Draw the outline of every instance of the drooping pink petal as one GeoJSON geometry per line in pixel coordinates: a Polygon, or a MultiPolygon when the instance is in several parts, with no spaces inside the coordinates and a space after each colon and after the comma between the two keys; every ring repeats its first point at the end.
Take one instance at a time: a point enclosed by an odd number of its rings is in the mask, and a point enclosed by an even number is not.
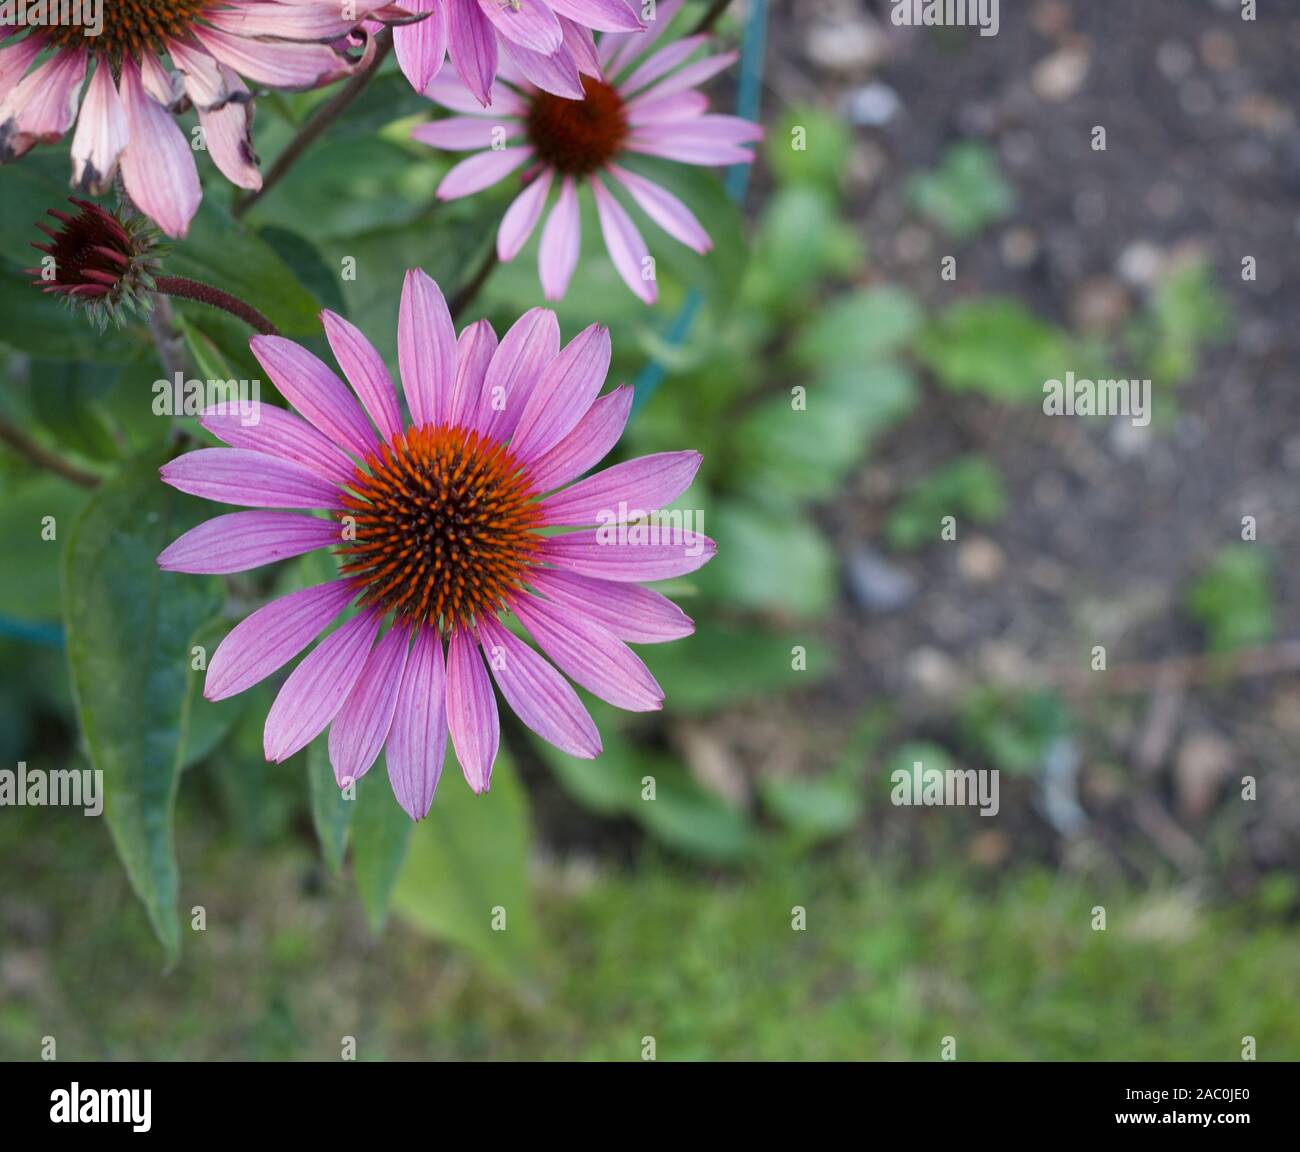
{"type": "Polygon", "coordinates": [[[105,63],[99,63],[86,91],[71,148],[74,186],[81,192],[97,196],[105,194],[112,185],[120,154],[127,144],[128,134],[126,114],[112,76],[112,69],[105,63]]]}
{"type": "Polygon", "coordinates": [[[517,597],[511,604],[512,609],[545,653],[568,676],[608,704],[630,711],[653,711],[662,707],[663,692],[640,658],[605,628],[565,606],[525,595],[517,597]]]}
{"type": "Polygon", "coordinates": [[[386,756],[389,776],[394,794],[402,808],[415,820],[423,819],[430,810],[443,765],[448,734],[446,704],[446,680],[441,640],[436,629],[422,625],[418,630],[404,672],[390,731],[386,756]]]}
{"type": "Polygon", "coordinates": [[[621,167],[611,166],[610,171],[630,193],[640,208],[668,234],[697,252],[703,253],[712,249],[712,241],[696,217],[682,201],[659,185],[621,167]]]}
{"type": "Polygon", "coordinates": [[[224,85],[231,94],[228,101],[215,109],[198,106],[198,114],[207,149],[218,169],[236,186],[253,191],[260,190],[263,179],[258,168],[258,157],[252,145],[253,103],[246,87],[234,72],[221,64],[224,85]]]}
{"type": "Polygon", "coordinates": [[[503,118],[522,116],[527,110],[523,100],[515,91],[498,81],[495,85],[489,85],[487,92],[490,103],[485,105],[475,96],[460,77],[443,71],[425,88],[424,95],[433,102],[449,110],[463,115],[480,117],[491,123],[503,118]]]}
{"type": "Polygon", "coordinates": [[[534,588],[547,598],[567,606],[599,623],[622,641],[634,643],[658,643],[679,639],[694,633],[694,623],[683,611],[660,593],[633,583],[618,583],[588,578],[553,568],[533,570],[528,579],[534,588]]]}
{"type": "Polygon", "coordinates": [[[551,54],[544,54],[507,40],[501,40],[501,47],[505,56],[528,82],[543,90],[567,99],[581,100],[585,95],[576,58],[566,45],[562,44],[551,54]]]}
{"type": "Polygon", "coordinates": [[[284,89],[313,88],[347,71],[346,61],[328,44],[298,43],[282,40],[259,40],[232,35],[214,27],[197,24],[192,27],[192,34],[212,56],[239,74],[257,83],[284,89]]]}
{"type": "Polygon", "coordinates": [[[376,435],[354,395],[322,361],[306,349],[292,341],[278,336],[256,335],[250,341],[250,349],[283,396],[313,425],[340,446],[362,458],[375,447],[376,435]]]}
{"type": "Polygon", "coordinates": [[[510,445],[512,454],[523,464],[536,460],[562,440],[588,411],[603,386],[611,362],[612,348],[608,329],[600,325],[592,325],[577,336],[546,367],[538,383],[526,401],[510,445]]]}
{"type": "Polygon", "coordinates": [[[202,108],[211,108],[226,102],[232,94],[225,77],[236,75],[228,69],[223,72],[222,67],[213,57],[200,48],[178,40],[168,42],[168,52],[175,67],[181,78],[185,93],[196,106],[202,108]]]}
{"type": "Polygon", "coordinates": [[[475,154],[456,164],[443,178],[437,190],[439,200],[452,200],[476,193],[497,183],[528,161],[534,155],[531,146],[518,146],[496,150],[490,150],[475,154]]]}
{"type": "Polygon", "coordinates": [[[644,27],[634,10],[634,6],[624,0],[549,0],[551,8],[561,16],[566,17],[579,24],[597,31],[624,32],[638,32],[644,27]]]}
{"type": "Polygon", "coordinates": [[[232,405],[210,407],[199,417],[201,425],[230,447],[247,449],[298,463],[324,479],[338,485],[348,484],[355,475],[355,466],[334,442],[295,414],[269,404],[258,404],[256,422],[246,423],[246,416],[232,405]]]}
{"type": "Polygon", "coordinates": [[[614,465],[548,497],[541,505],[546,524],[553,526],[573,526],[622,523],[665,508],[689,487],[703,459],[697,451],[683,451],[648,455],[614,465]]]}
{"type": "Polygon", "coordinates": [[[328,741],[328,751],[336,782],[342,788],[364,776],[378,756],[389,733],[407,658],[408,634],[405,628],[392,628],[370,651],[359,677],[330,726],[328,741]]]}
{"type": "Polygon", "coordinates": [[[6,102],[6,106],[15,111],[13,121],[5,124],[6,132],[35,143],[57,140],[67,132],[75,120],[89,54],[80,46],[72,51],[61,51],[49,58],[21,81],[6,102]]]}
{"type": "Polygon", "coordinates": [[[339,526],[329,520],[283,512],[246,511],[222,515],[203,522],[177,539],[157,557],[157,563],[163,570],[198,574],[225,574],[245,571],[339,543],[339,526]]]}
{"type": "Polygon", "coordinates": [[[475,640],[467,630],[458,627],[452,634],[448,651],[446,671],[446,702],[448,726],[453,746],[467,783],[477,795],[490,788],[491,773],[499,747],[499,720],[495,698],[475,640]]]}
{"type": "Polygon", "coordinates": [[[602,75],[602,71],[597,53],[593,34],[589,28],[583,27],[569,19],[561,16],[560,21],[564,36],[565,46],[571,54],[580,73],[599,79],[602,75]]]}
{"type": "Polygon", "coordinates": [[[552,169],[545,169],[518,195],[504,215],[499,228],[497,240],[498,256],[503,263],[514,259],[531,235],[543,210],[553,179],[552,169]]]}
{"type": "Polygon", "coordinates": [[[4,101],[24,77],[33,61],[40,55],[43,46],[40,38],[28,36],[16,43],[0,49],[0,101],[4,101]]]}
{"type": "Polygon", "coordinates": [[[393,28],[393,37],[395,52],[400,68],[416,92],[423,93],[430,82],[440,71],[445,58],[448,41],[448,27],[447,14],[443,0],[404,0],[403,7],[412,12],[429,14],[423,20],[393,28]]]}
{"type": "Polygon", "coordinates": [[[495,31],[475,0],[448,0],[449,54],[456,71],[469,91],[484,108],[491,104],[493,83],[497,70],[497,43],[495,31]]]}
{"type": "Polygon", "coordinates": [[[626,211],[606,188],[599,178],[595,176],[591,183],[606,247],[617,271],[631,290],[647,304],[654,304],[658,296],[657,283],[653,275],[654,266],[643,238],[626,211]]]}
{"type": "Polygon", "coordinates": [[[716,544],[709,538],[691,531],[684,531],[666,541],[642,543],[608,538],[611,533],[604,529],[593,529],[547,538],[541,543],[540,554],[545,561],[565,570],[599,579],[621,582],[650,582],[683,576],[700,568],[716,554],[716,544]]]}
{"type": "Polygon", "coordinates": [[[402,432],[402,421],[395,388],[381,356],[360,330],[344,318],[329,310],[323,310],[321,318],[331,350],[370,418],[385,441],[402,432]]]}
{"type": "Polygon", "coordinates": [[[565,176],[560,193],[543,230],[539,251],[539,273],[544,296],[548,300],[562,300],[577,264],[580,252],[580,219],[576,185],[572,177],[565,176]]]}
{"type": "Polygon", "coordinates": [[[215,701],[238,694],[269,676],[298,654],[338,616],[354,597],[354,590],[349,580],[336,580],[300,590],[270,602],[253,612],[228,633],[210,659],[204,685],[204,698],[215,701]]]}
{"type": "Polygon", "coordinates": [[[381,622],[378,612],[364,611],[342,625],[318,644],[292,672],[278,693],[265,722],[263,745],[267,761],[281,762],[307,746],[335,717],[352,690],[365,666],[381,622]]]}
{"type": "Polygon", "coordinates": [[[631,410],[633,391],[629,385],[621,385],[611,393],[594,401],[586,413],[568,434],[529,467],[529,477],[536,492],[546,492],[574,480],[601,461],[612,449],[621,437],[631,410]]]}
{"type": "Polygon", "coordinates": [[[183,492],[224,503],[263,508],[333,509],[342,507],[340,489],[302,465],[255,451],[233,448],[207,448],[185,453],[162,466],[159,473],[165,483],[183,492]]]}
{"type": "Polygon", "coordinates": [[[478,624],[479,638],[494,680],[513,711],[525,725],[555,747],[580,758],[591,759],[601,752],[601,742],[595,723],[573,689],[556,670],[531,648],[492,618],[484,617],[478,624]]]}
{"type": "Polygon", "coordinates": [[[489,437],[503,441],[510,438],[531,393],[549,363],[559,353],[560,337],[558,321],[554,312],[535,307],[518,320],[503,337],[489,364],[479,402],[479,430],[489,437]]]}
{"type": "Polygon", "coordinates": [[[499,139],[502,143],[517,138],[524,132],[520,122],[494,119],[479,115],[468,115],[445,118],[418,125],[411,132],[412,138],[433,147],[448,151],[478,151],[492,148],[499,139]]]}
{"type": "Polygon", "coordinates": [[[437,284],[420,269],[407,271],[402,294],[398,322],[398,359],[401,378],[414,426],[438,425],[445,420],[456,375],[456,334],[446,302],[437,284]]]}
{"type": "Polygon", "coordinates": [[[122,62],[120,92],[127,120],[128,142],[121,155],[120,165],[126,189],[135,205],[172,237],[183,239],[200,202],[201,190],[192,151],[183,133],[172,117],[144,91],[137,65],[129,58],[122,62]]]}
{"type": "Polygon", "coordinates": [[[478,0],[480,10],[507,41],[544,54],[551,54],[560,48],[563,38],[558,19],[546,0],[478,0]]]}
{"type": "Polygon", "coordinates": [[[482,319],[466,327],[459,336],[457,346],[457,371],[449,408],[448,420],[452,427],[476,427],[478,423],[478,408],[488,367],[498,345],[498,339],[489,321],[482,319]]]}

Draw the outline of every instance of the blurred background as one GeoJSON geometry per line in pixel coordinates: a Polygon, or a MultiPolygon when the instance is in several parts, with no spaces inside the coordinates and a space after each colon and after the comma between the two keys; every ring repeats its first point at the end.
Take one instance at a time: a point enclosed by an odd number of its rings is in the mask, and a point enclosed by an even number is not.
{"type": "MultiPolygon", "coordinates": [[[[711,92],[720,107],[757,99],[769,136],[748,183],[688,170],[655,171],[696,207],[718,246],[704,262],[656,233],[662,305],[648,312],[620,285],[589,221],[583,263],[560,313],[566,338],[595,319],[614,327],[615,373],[640,393],[623,453],[698,447],[706,463],[685,504],[702,511],[720,554],[702,573],[666,588],[698,622],[690,641],[640,650],[668,693],[664,713],[632,718],[593,706],[607,750],[595,763],[574,761],[509,726],[490,795],[476,800],[449,764],[428,821],[411,830],[376,767],[351,810],[336,803],[320,746],[276,767],[259,755],[269,688],[219,706],[193,700],[175,814],[177,909],[145,907],[132,891],[105,823],[66,809],[0,808],[0,1058],[33,1059],[51,1034],[63,1059],[334,1059],[350,1035],[360,1058],[640,1058],[650,1036],[659,1058],[938,1059],[947,1036],[961,1059],[1238,1059],[1249,1035],[1261,1059],[1300,1059],[1300,568],[1300,334],[1299,11],[1266,3],[1246,22],[1235,0],[1016,0],[1002,5],[999,33],[895,27],[887,0],[735,1],[717,31],[747,55],[711,92]],[[1153,421],[1044,416],[1042,384],[1066,374],[1152,379],[1153,421]],[[1000,810],[895,807],[890,775],[916,763],[1000,772],[1000,810]]],[[[449,161],[406,139],[429,108],[387,71],[233,236],[217,180],[175,267],[235,287],[310,343],[319,304],[342,309],[391,355],[402,269],[419,263],[446,287],[478,265],[510,190],[439,206],[432,194],[449,161]],[[351,256],[359,275],[340,284],[334,269],[351,256]]],[[[21,282],[31,222],[66,194],[66,149],[48,148],[1,172],[5,412],[69,459],[107,470],[166,433],[148,409],[152,349],[129,329],[100,338],[21,282]]],[[[32,526],[45,514],[72,525],[87,493],[0,454],[2,766],[86,766],[64,652],[60,584],[69,533],[45,543],[32,526]]],[[[194,360],[238,377],[255,375],[236,324],[184,305],[177,312],[194,360]]],[[[471,310],[501,323],[536,303],[535,241],[513,265],[496,270],[471,310]]],[[[260,99],[257,144],[268,161],[322,96],[260,99]]]]}

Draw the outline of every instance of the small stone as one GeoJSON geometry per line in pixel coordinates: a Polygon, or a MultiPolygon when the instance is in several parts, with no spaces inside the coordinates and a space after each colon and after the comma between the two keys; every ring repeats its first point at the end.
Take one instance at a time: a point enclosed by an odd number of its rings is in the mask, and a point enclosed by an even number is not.
{"type": "Polygon", "coordinates": [[[905,661],[905,676],[925,697],[937,700],[951,700],[959,691],[962,685],[962,677],[959,667],[954,660],[941,650],[931,647],[921,647],[910,652],[905,661]]]}
{"type": "Polygon", "coordinates": [[[886,37],[877,23],[864,15],[851,4],[838,4],[822,19],[812,24],[806,36],[805,47],[809,60],[830,71],[845,74],[861,74],[877,67],[886,59],[888,48],[886,37]]]}
{"type": "Polygon", "coordinates": [[[1010,838],[1004,833],[998,830],[991,830],[976,835],[971,841],[968,851],[971,862],[982,868],[990,870],[998,868],[1008,860],[1011,854],[1012,846],[1010,838]]]}
{"type": "Polygon", "coordinates": [[[1203,732],[1191,735],[1184,740],[1178,751],[1174,771],[1175,796],[1180,817],[1192,822],[1200,822],[1212,811],[1222,786],[1233,773],[1234,752],[1231,745],[1217,735],[1203,732]]]}
{"type": "Polygon", "coordinates": [[[849,555],[847,563],[847,577],[850,590],[859,606],[869,613],[886,614],[900,610],[913,600],[918,590],[917,583],[912,575],[866,546],[860,546],[849,555]]]}
{"type": "Polygon", "coordinates": [[[879,82],[873,82],[855,90],[848,97],[848,118],[856,125],[867,127],[883,127],[893,120],[902,108],[902,103],[896,91],[887,85],[879,82]]]}
{"type": "Polygon", "coordinates": [[[1035,66],[1031,75],[1031,85],[1036,95],[1045,100],[1056,102],[1063,101],[1075,95],[1082,87],[1089,73],[1091,60],[1090,50],[1080,43],[1063,48],[1042,60],[1035,66]]]}
{"type": "Polygon", "coordinates": [[[1069,32],[1072,25],[1073,14],[1068,4],[1061,0],[1041,0],[1031,8],[1029,16],[1032,26],[1039,35],[1048,39],[1059,39],[1069,32]]]}
{"type": "Polygon", "coordinates": [[[1074,326],[1087,332],[1103,334],[1117,331],[1129,317],[1131,309],[1130,293],[1120,282],[1110,277],[1103,277],[1085,279],[1072,294],[1069,307],[1070,318],[1074,326]]]}
{"type": "Polygon", "coordinates": [[[1121,279],[1133,287],[1143,289],[1150,288],[1159,278],[1167,264],[1166,254],[1159,246],[1147,241],[1136,241],[1125,248],[1118,260],[1117,269],[1121,279]]]}
{"type": "Polygon", "coordinates": [[[980,585],[991,583],[1003,573],[1006,563],[1005,553],[996,543],[987,537],[975,536],[965,541],[959,545],[957,556],[958,571],[963,579],[970,583],[980,585]]]}
{"type": "Polygon", "coordinates": [[[1270,136],[1281,136],[1291,130],[1295,122],[1294,114],[1286,105],[1271,96],[1258,92],[1251,92],[1235,101],[1230,112],[1234,120],[1245,128],[1270,136]]]}
{"type": "Polygon", "coordinates": [[[1200,40],[1200,54],[1206,65],[1213,71],[1222,72],[1234,69],[1239,61],[1235,42],[1228,33],[1220,29],[1213,29],[1204,33],[1200,40]]]}
{"type": "Polygon", "coordinates": [[[1195,57],[1191,49],[1180,41],[1163,41],[1157,49],[1156,58],[1157,66],[1163,76],[1170,81],[1175,82],[1186,78],[1195,66],[1195,57]]]}
{"type": "Polygon", "coordinates": [[[910,225],[900,228],[895,238],[895,254],[902,263],[912,264],[924,260],[931,251],[933,240],[929,232],[918,226],[910,225]]]}
{"type": "Polygon", "coordinates": [[[1022,226],[1016,226],[1005,231],[1000,238],[1000,250],[1003,262],[1009,268],[1018,270],[1027,268],[1032,265],[1039,255],[1040,247],[1038,236],[1032,229],[1022,226]]]}

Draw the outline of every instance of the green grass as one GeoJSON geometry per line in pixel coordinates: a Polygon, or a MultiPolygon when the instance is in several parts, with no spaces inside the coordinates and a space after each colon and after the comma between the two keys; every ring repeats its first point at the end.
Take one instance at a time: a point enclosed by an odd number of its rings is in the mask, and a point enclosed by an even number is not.
{"type": "Polygon", "coordinates": [[[643,1036],[654,1036],[659,1059],[738,1058],[936,1059],[944,1035],[956,1037],[958,1059],[1237,1059],[1244,1034],[1256,1037],[1260,1059],[1300,1059],[1300,1012],[1288,974],[1300,970],[1300,934],[1260,901],[1227,909],[1200,905],[1178,890],[1139,894],[1031,872],[975,880],[962,868],[891,873],[854,850],[766,861],[744,876],[711,876],[647,854],[630,873],[548,868],[539,877],[539,917],[546,941],[533,986],[513,993],[481,975],[467,959],[398,925],[372,945],[355,900],[328,882],[304,840],[276,849],[216,840],[192,815],[184,868],[184,954],[176,971],[163,975],[155,942],[111,855],[103,827],[78,815],[10,810],[0,822],[0,852],[8,879],[0,903],[0,1058],[35,1058],[43,1035],[55,1036],[60,1058],[338,1058],[343,1036],[356,1036],[359,1058],[639,1058],[643,1036]],[[206,907],[207,932],[190,932],[188,909],[206,907]],[[1107,906],[1108,931],[1090,929],[1094,904],[1107,906]],[[807,909],[807,931],[791,931],[791,908],[807,909]]]}

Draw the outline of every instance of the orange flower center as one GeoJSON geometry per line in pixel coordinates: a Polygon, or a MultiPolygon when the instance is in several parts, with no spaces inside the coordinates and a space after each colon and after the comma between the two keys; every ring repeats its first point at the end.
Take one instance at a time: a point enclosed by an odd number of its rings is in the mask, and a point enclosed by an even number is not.
{"type": "MultiPolygon", "coordinates": [[[[83,0],[81,12],[88,18],[97,8],[102,12],[102,27],[96,35],[86,36],[86,18],[80,23],[47,28],[43,31],[53,47],[61,48],[84,47],[98,56],[116,61],[127,55],[137,60],[146,54],[161,54],[168,40],[182,39],[193,24],[214,4],[214,0],[103,0],[99,6],[83,0]]],[[[68,11],[77,12],[74,5],[68,11]]]]}
{"type": "Polygon", "coordinates": [[[527,134],[541,161],[566,175],[583,176],[602,168],[617,155],[628,133],[623,101],[614,87],[583,75],[582,81],[586,99],[579,102],[539,91],[533,96],[526,117],[527,134]]]}
{"type": "Polygon", "coordinates": [[[342,571],[352,577],[362,593],[362,604],[393,612],[399,617],[440,627],[445,632],[501,610],[511,592],[522,588],[537,548],[540,515],[525,473],[506,447],[465,429],[429,426],[410,429],[379,449],[356,474],[352,486],[356,495],[345,496],[344,535],[347,540],[348,515],[355,519],[355,540],[344,545],[342,571]]]}

